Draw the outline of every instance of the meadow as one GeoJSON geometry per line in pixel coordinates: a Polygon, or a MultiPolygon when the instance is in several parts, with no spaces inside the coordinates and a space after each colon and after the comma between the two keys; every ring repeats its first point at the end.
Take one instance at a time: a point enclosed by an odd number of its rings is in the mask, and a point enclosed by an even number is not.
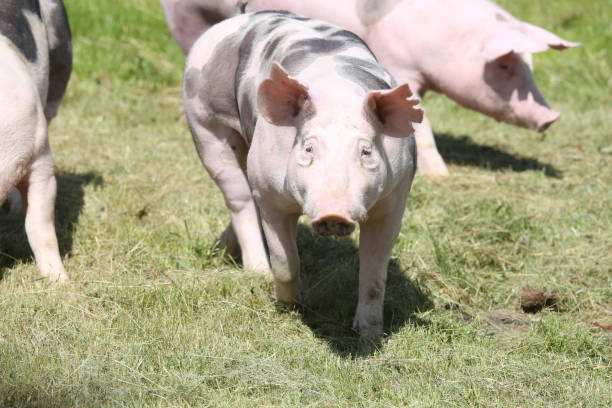
{"type": "Polygon", "coordinates": [[[612,407],[612,332],[595,324],[612,327],[612,5],[600,0],[571,1],[502,0],[497,2],[516,16],[584,45],[564,52],[549,51],[535,56],[535,77],[545,98],[562,116],[544,135],[509,126],[462,108],[437,93],[423,99],[442,153],[452,175],[443,179],[416,176],[389,269],[385,307],[385,336],[379,344],[364,344],[350,328],[357,299],[357,235],[342,239],[316,236],[306,223],[298,229],[298,243],[302,264],[304,304],[294,311],[275,302],[272,277],[245,273],[237,262],[225,259],[213,244],[229,220],[222,196],[201,165],[180,111],[183,54],[169,35],[158,0],[65,0],[74,39],[74,70],[64,103],[49,130],[58,181],[56,220],[61,252],[71,283],[59,286],[39,277],[23,228],[23,217],[0,212],[0,407],[110,406],[226,407],[612,407]],[[561,301],[536,313],[524,313],[519,302],[525,287],[556,294],[561,301]]]}

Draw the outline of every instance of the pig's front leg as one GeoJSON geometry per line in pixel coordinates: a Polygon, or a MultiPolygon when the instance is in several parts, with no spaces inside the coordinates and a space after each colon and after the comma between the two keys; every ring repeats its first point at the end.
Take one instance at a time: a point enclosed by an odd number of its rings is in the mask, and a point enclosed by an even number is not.
{"type": "Polygon", "coordinates": [[[427,117],[424,115],[422,123],[414,123],[416,146],[417,144],[417,166],[420,173],[431,175],[445,177],[449,174],[446,166],[442,158],[437,149],[435,142],[434,137],[430,123],[427,117]]]}
{"type": "Polygon", "coordinates": [[[367,339],[374,340],[382,337],[383,323],[383,305],[386,283],[388,263],[392,249],[395,243],[401,227],[401,221],[405,206],[407,193],[400,195],[392,194],[387,200],[392,202],[392,207],[386,215],[379,217],[373,217],[360,225],[359,261],[360,260],[359,280],[358,303],[353,324],[353,328],[359,331],[361,337],[367,339]]]}
{"type": "Polygon", "coordinates": [[[276,285],[275,293],[278,300],[288,304],[294,304],[299,303],[300,299],[299,293],[300,283],[299,270],[300,272],[300,264],[296,241],[298,215],[282,213],[271,208],[261,208],[262,223],[269,251],[270,261],[272,271],[276,285]]]}

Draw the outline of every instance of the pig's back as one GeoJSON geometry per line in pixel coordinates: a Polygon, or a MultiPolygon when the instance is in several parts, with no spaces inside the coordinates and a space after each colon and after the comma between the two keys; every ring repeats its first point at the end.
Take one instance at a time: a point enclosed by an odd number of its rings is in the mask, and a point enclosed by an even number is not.
{"type": "Polygon", "coordinates": [[[302,17],[289,12],[279,11],[263,11],[244,15],[249,17],[248,23],[242,28],[240,46],[238,52],[238,64],[235,77],[237,106],[244,137],[250,140],[257,120],[257,111],[255,106],[257,87],[267,76],[272,62],[277,62],[293,77],[308,86],[311,81],[318,80],[325,76],[336,76],[340,80],[351,80],[367,91],[375,89],[387,89],[394,85],[394,81],[390,74],[378,64],[373,54],[361,39],[353,33],[342,28],[319,20],[302,17]]]}
{"type": "Polygon", "coordinates": [[[194,43],[187,57],[183,81],[183,88],[184,102],[189,121],[189,113],[198,116],[198,120],[203,121],[209,120],[211,117],[241,133],[240,125],[235,93],[236,88],[235,81],[238,64],[238,50],[240,46],[241,37],[240,33],[248,20],[248,16],[242,15],[218,23],[202,34],[194,43]]]}
{"type": "Polygon", "coordinates": [[[197,98],[202,105],[203,113],[213,115],[243,135],[247,141],[251,140],[257,119],[256,95],[258,85],[267,77],[272,61],[278,62],[290,75],[307,84],[309,80],[303,78],[306,73],[316,71],[315,79],[332,74],[340,80],[351,80],[366,91],[376,89],[387,89],[395,85],[394,80],[386,70],[379,65],[370,50],[358,36],[344,29],[319,20],[301,17],[289,12],[277,11],[263,11],[242,15],[223,21],[204,33],[195,43],[189,54],[186,66],[184,82],[185,94],[188,99],[197,98]]]}

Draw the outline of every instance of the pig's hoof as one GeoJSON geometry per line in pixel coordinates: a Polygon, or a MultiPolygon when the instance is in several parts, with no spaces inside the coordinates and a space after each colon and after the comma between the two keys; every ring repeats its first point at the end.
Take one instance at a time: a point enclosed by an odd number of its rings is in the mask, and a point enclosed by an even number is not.
{"type": "Polygon", "coordinates": [[[382,324],[378,325],[360,325],[357,329],[359,333],[360,339],[374,342],[380,339],[383,335],[383,331],[382,324]]]}
{"type": "Polygon", "coordinates": [[[358,331],[360,338],[366,340],[375,341],[381,338],[383,334],[383,327],[382,316],[378,317],[378,313],[366,313],[358,307],[358,309],[353,322],[353,329],[358,331]]]}
{"type": "Polygon", "coordinates": [[[65,272],[62,272],[58,274],[52,274],[48,276],[49,280],[54,283],[66,283],[70,282],[70,280],[68,276],[65,272]]]}
{"type": "Polygon", "coordinates": [[[299,288],[299,282],[282,282],[276,281],[275,295],[278,301],[291,305],[300,303],[299,288]]]}

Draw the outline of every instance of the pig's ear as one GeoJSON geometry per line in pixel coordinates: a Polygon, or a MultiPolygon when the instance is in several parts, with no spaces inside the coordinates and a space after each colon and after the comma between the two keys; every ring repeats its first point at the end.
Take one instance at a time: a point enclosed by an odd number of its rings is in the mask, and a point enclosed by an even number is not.
{"type": "Polygon", "coordinates": [[[412,93],[407,83],[390,90],[383,90],[371,91],[368,95],[366,101],[366,108],[370,114],[374,115],[382,125],[382,132],[388,135],[398,137],[407,137],[415,131],[411,123],[422,123],[424,112],[418,105],[420,99],[416,98],[410,98],[412,93]]]}
{"type": "Polygon", "coordinates": [[[522,22],[520,29],[525,34],[536,41],[547,44],[546,45],[550,48],[557,50],[563,50],[569,48],[576,47],[582,45],[578,42],[572,42],[565,40],[550,32],[542,28],[528,23],[522,22]]]}
{"type": "Polygon", "coordinates": [[[536,53],[545,51],[551,48],[562,50],[563,49],[580,45],[579,43],[574,43],[566,41],[555,35],[543,29],[527,23],[520,22],[520,25],[496,30],[494,34],[486,37],[482,47],[482,56],[489,62],[509,53],[513,52],[517,54],[528,53],[536,53]]]}
{"type": "Polygon", "coordinates": [[[486,37],[482,50],[482,55],[487,62],[492,61],[500,57],[513,52],[517,54],[542,52],[548,50],[548,45],[544,43],[535,41],[518,30],[503,28],[505,29],[498,29],[493,35],[486,37]]]}
{"type": "Polygon", "coordinates": [[[286,71],[276,62],[272,62],[270,72],[268,78],[263,81],[258,88],[257,99],[258,108],[261,115],[270,123],[279,126],[293,126],[304,101],[308,98],[308,89],[297,80],[290,77],[286,71]]]}

